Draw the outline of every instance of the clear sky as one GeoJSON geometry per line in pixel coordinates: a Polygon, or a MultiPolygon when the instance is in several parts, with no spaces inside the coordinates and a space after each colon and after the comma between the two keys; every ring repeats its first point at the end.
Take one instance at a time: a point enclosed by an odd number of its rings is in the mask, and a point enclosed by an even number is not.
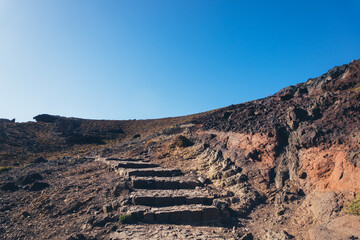
{"type": "Polygon", "coordinates": [[[278,1],[260,0],[243,1],[217,0],[69,0],[0,0],[0,118],[14,118],[18,121],[31,121],[33,116],[43,113],[94,119],[135,119],[156,118],[192,114],[268,96],[289,85],[294,85],[320,75],[336,65],[347,63],[354,59],[360,59],[360,0],[350,0],[337,1],[327,0],[278,1]]]}

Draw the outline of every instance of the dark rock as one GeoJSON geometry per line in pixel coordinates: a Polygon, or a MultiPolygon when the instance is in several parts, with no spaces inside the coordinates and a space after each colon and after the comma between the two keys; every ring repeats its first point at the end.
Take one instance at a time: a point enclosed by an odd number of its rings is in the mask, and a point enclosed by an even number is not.
{"type": "Polygon", "coordinates": [[[278,211],[278,215],[280,216],[285,214],[285,209],[282,209],[278,211]]]}
{"type": "Polygon", "coordinates": [[[113,225],[110,230],[112,232],[116,231],[118,228],[116,225],[113,225]]]}
{"type": "Polygon", "coordinates": [[[45,163],[49,161],[45,159],[46,158],[40,157],[36,159],[31,162],[36,164],[40,163],[45,163]]]}
{"type": "Polygon", "coordinates": [[[300,108],[292,107],[290,107],[287,112],[286,119],[287,123],[290,128],[290,129],[294,129],[298,128],[300,122],[301,122],[308,119],[308,115],[306,111],[300,108]]]}
{"type": "Polygon", "coordinates": [[[15,118],[11,120],[9,119],[0,118],[0,123],[15,123],[15,118]]]}
{"type": "Polygon", "coordinates": [[[288,239],[292,239],[295,237],[291,235],[286,231],[284,229],[283,233],[286,237],[288,239]]]}
{"type": "Polygon", "coordinates": [[[301,86],[303,87],[299,87],[296,91],[294,95],[295,98],[299,98],[306,94],[308,94],[308,90],[306,86],[301,86]]]}
{"type": "Polygon", "coordinates": [[[224,210],[228,208],[228,203],[222,200],[216,199],[213,200],[213,205],[219,209],[222,210],[224,210]]]}
{"type": "Polygon", "coordinates": [[[26,212],[28,211],[23,211],[22,214],[23,217],[26,218],[31,217],[30,213],[26,212]]]}
{"type": "Polygon", "coordinates": [[[229,119],[231,115],[233,112],[234,111],[228,111],[223,114],[223,119],[225,120],[229,119]]]}
{"type": "Polygon", "coordinates": [[[23,185],[31,184],[38,180],[43,180],[43,177],[38,173],[30,173],[25,176],[21,176],[18,180],[19,183],[23,185]]]}
{"type": "Polygon", "coordinates": [[[239,189],[236,193],[240,200],[237,208],[236,209],[239,217],[246,217],[256,206],[260,204],[261,201],[259,193],[248,186],[244,186],[243,188],[239,189]]]}
{"type": "Polygon", "coordinates": [[[50,186],[48,183],[42,182],[35,182],[30,186],[29,190],[34,191],[40,191],[50,186]]]}
{"type": "Polygon", "coordinates": [[[124,193],[125,196],[125,194],[129,192],[129,187],[128,183],[124,181],[125,182],[120,182],[118,183],[112,188],[111,193],[114,197],[120,197],[118,196],[123,195],[122,193],[124,193]]]}
{"type": "Polygon", "coordinates": [[[239,178],[239,183],[245,182],[248,181],[248,177],[244,174],[241,174],[239,178]]]}
{"type": "Polygon", "coordinates": [[[349,162],[353,163],[355,167],[360,167],[360,149],[352,149],[347,152],[346,158],[349,162]]]}
{"type": "Polygon", "coordinates": [[[113,208],[112,210],[112,205],[108,204],[106,204],[103,206],[103,210],[105,214],[106,213],[112,212],[113,208]]]}
{"type": "Polygon", "coordinates": [[[137,211],[131,212],[131,221],[133,222],[137,222],[142,221],[144,214],[145,211],[143,210],[139,210],[137,211]]]}
{"type": "Polygon", "coordinates": [[[6,183],[1,186],[1,190],[5,191],[9,191],[13,192],[18,190],[20,188],[13,182],[10,182],[6,183]]]}
{"type": "Polygon", "coordinates": [[[89,224],[93,225],[93,223],[96,219],[95,216],[90,216],[86,221],[87,224],[89,224]]]}
{"type": "Polygon", "coordinates": [[[189,140],[189,139],[182,135],[180,135],[176,137],[175,141],[175,145],[179,147],[188,147],[193,145],[193,142],[189,140]]]}
{"type": "Polygon", "coordinates": [[[307,177],[307,173],[306,172],[302,172],[299,177],[301,179],[306,179],[307,177]]]}
{"type": "Polygon", "coordinates": [[[140,134],[136,134],[132,137],[135,139],[140,138],[140,134]]]}
{"type": "Polygon", "coordinates": [[[289,138],[289,133],[285,127],[280,125],[275,125],[275,136],[277,145],[276,146],[274,150],[275,150],[276,157],[277,155],[278,157],[283,150],[288,144],[289,138]]]}
{"type": "Polygon", "coordinates": [[[302,129],[301,133],[299,137],[299,142],[302,147],[309,148],[315,146],[323,134],[322,132],[314,128],[310,128],[308,129],[302,129]]]}
{"type": "Polygon", "coordinates": [[[42,114],[38,115],[32,118],[38,122],[41,122],[52,123],[59,119],[64,118],[60,116],[51,115],[47,114],[42,114]]]}
{"type": "Polygon", "coordinates": [[[312,118],[313,119],[318,119],[322,117],[321,111],[318,105],[319,104],[314,104],[311,108],[307,110],[307,112],[308,116],[312,118]]]}
{"type": "Polygon", "coordinates": [[[285,101],[289,100],[293,98],[295,93],[297,90],[298,89],[294,86],[290,86],[285,88],[284,88],[278,92],[278,96],[279,96],[281,100],[285,101]]]}
{"type": "Polygon", "coordinates": [[[117,201],[113,201],[111,204],[111,208],[116,211],[120,206],[120,203],[117,201]]]}

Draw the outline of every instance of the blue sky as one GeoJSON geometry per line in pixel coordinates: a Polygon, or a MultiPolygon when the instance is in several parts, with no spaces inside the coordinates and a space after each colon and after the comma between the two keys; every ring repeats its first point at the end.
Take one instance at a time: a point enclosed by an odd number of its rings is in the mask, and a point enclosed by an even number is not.
{"type": "Polygon", "coordinates": [[[45,113],[95,119],[142,119],[184,115],[206,111],[268,96],[289,85],[294,85],[320,75],[336,65],[347,63],[354,59],[360,59],[360,0],[330,1],[275,1],[165,0],[97,0],[0,0],[0,118],[14,118],[18,121],[29,121],[37,114],[45,113]]]}

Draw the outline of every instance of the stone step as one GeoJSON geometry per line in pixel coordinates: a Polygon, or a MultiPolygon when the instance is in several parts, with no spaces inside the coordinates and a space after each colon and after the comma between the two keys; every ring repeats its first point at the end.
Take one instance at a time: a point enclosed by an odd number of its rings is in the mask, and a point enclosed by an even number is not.
{"type": "Polygon", "coordinates": [[[138,206],[133,207],[128,210],[127,214],[131,214],[131,218],[135,221],[142,222],[150,224],[173,224],[196,225],[221,224],[221,216],[218,208],[214,206],[209,206],[193,204],[191,205],[186,205],[176,206],[157,208],[149,208],[138,206]]]}
{"type": "Polygon", "coordinates": [[[131,183],[133,188],[144,189],[193,189],[197,186],[202,186],[201,182],[195,178],[186,176],[182,176],[178,177],[132,177],[131,179],[131,183]]]}
{"type": "Polygon", "coordinates": [[[178,169],[166,169],[158,167],[157,168],[153,168],[135,169],[129,169],[119,168],[116,170],[121,176],[125,176],[129,177],[133,176],[146,177],[166,177],[181,176],[184,174],[178,169]]]}
{"type": "Polygon", "coordinates": [[[105,161],[121,161],[119,162],[124,161],[128,162],[131,161],[135,162],[140,161],[148,161],[150,160],[146,160],[139,158],[116,158],[112,157],[110,158],[106,158],[105,161]]]}
{"type": "Polygon", "coordinates": [[[95,158],[96,161],[99,161],[109,165],[115,165],[116,163],[127,162],[135,162],[133,163],[140,162],[144,162],[146,163],[150,161],[148,160],[141,159],[123,158],[106,158],[98,157],[100,158],[95,158]]]}
{"type": "Polygon", "coordinates": [[[154,164],[147,162],[139,161],[135,162],[131,161],[107,161],[110,166],[116,170],[120,168],[131,169],[151,168],[155,168],[160,166],[158,164],[154,164]]]}
{"type": "Polygon", "coordinates": [[[179,205],[199,204],[206,205],[211,205],[213,201],[214,197],[210,195],[207,191],[193,190],[187,190],[181,189],[179,190],[138,190],[130,195],[131,200],[134,205],[141,205],[159,207],[179,205]]]}

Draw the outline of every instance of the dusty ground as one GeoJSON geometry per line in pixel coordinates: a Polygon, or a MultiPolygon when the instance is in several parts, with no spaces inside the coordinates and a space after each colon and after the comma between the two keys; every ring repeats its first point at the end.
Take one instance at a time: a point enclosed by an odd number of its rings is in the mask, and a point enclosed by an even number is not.
{"type": "MultiPolygon", "coordinates": [[[[2,191],[0,199],[1,207],[1,235],[2,239],[65,239],[74,233],[82,232],[86,224],[92,216],[101,215],[103,205],[118,200],[112,192],[112,188],[122,180],[115,175],[107,171],[106,167],[90,160],[84,159],[72,159],[70,158],[32,165],[24,168],[13,169],[7,172],[0,174],[0,183],[14,183],[20,188],[15,191],[2,191]],[[29,176],[34,173],[38,174],[44,179],[40,180],[29,180],[29,184],[22,184],[22,178],[29,176]],[[34,191],[29,189],[34,183],[30,182],[42,182],[50,185],[41,190],[34,191]]],[[[93,236],[98,238],[104,236],[104,228],[96,228],[93,230],[85,230],[86,234],[93,236]]]]}
{"type": "Polygon", "coordinates": [[[238,235],[232,232],[232,228],[212,227],[202,227],[167,225],[140,225],[136,224],[124,225],[119,224],[118,220],[124,201],[128,195],[129,191],[124,180],[109,170],[107,166],[91,159],[79,158],[67,158],[14,169],[0,173],[0,186],[7,185],[10,190],[1,190],[0,201],[0,219],[1,223],[0,234],[0,239],[67,239],[72,236],[75,240],[82,236],[77,234],[82,234],[88,239],[137,239],[183,239],[187,238],[208,239],[229,239],[234,238],[238,235]],[[103,206],[111,205],[113,209],[110,213],[104,213],[103,206]],[[38,189],[34,189],[38,182],[46,184],[38,189]]]}

